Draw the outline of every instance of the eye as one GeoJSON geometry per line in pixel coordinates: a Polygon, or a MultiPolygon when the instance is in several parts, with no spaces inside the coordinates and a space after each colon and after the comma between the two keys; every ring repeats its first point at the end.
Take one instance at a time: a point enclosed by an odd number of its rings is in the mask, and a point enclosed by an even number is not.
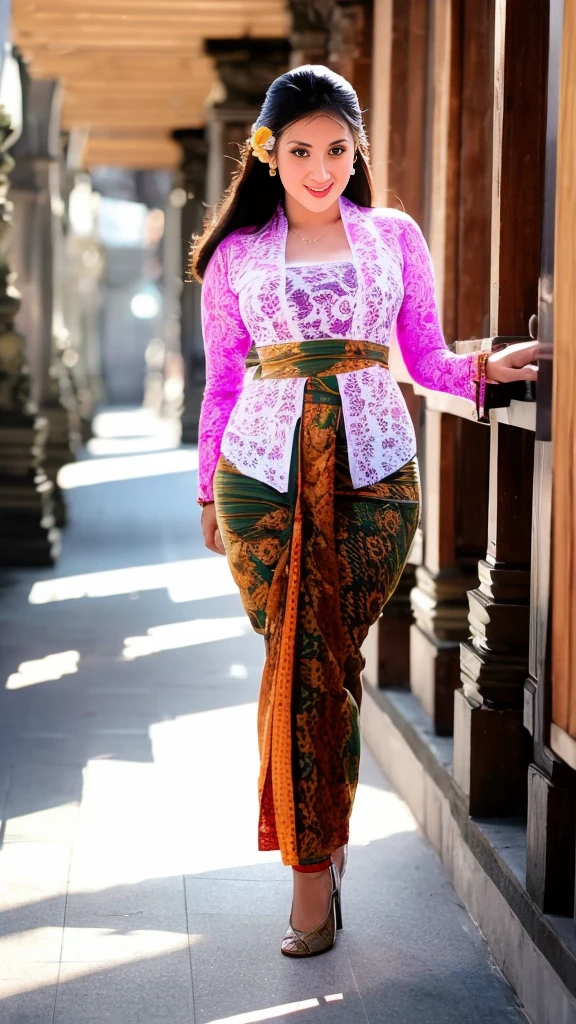
{"type": "Polygon", "coordinates": [[[346,152],[345,148],[341,146],[334,146],[329,152],[333,155],[339,156],[346,152]]]}
{"type": "Polygon", "coordinates": [[[308,154],[307,150],[306,150],[302,148],[295,148],[297,149],[291,151],[292,154],[295,155],[301,159],[302,155],[307,156],[308,154]]]}

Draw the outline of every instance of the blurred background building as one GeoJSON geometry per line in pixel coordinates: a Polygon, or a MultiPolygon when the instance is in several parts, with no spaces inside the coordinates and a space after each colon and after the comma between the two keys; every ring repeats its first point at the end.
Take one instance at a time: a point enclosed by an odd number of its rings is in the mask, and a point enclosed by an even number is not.
{"type": "Polygon", "coordinates": [[[576,6],[566,0],[295,0],[12,0],[1,0],[0,241],[0,558],[3,565],[48,564],[57,557],[67,513],[57,474],[90,437],[92,417],[100,407],[145,405],[179,427],[183,444],[195,443],[204,376],[198,285],[181,283],[190,239],[220,197],[270,81],[287,68],[307,62],[326,63],[354,83],[366,114],[379,205],[401,206],[420,222],[432,250],[446,339],[458,352],[533,337],[548,345],[538,385],[491,388],[489,423],[476,423],[468,402],[415,387],[395,353],[395,368],[419,434],[424,499],[422,529],[399,588],[367,644],[365,727],[389,777],[407,799],[533,1021],[549,1024],[576,1020],[576,936],[573,928],[576,845],[576,450],[574,424],[576,401],[575,298],[576,6]]]}

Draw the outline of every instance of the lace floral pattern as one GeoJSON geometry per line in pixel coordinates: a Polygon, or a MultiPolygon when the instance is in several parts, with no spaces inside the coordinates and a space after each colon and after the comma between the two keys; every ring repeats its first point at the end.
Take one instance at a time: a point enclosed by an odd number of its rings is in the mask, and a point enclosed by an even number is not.
{"type": "MultiPolygon", "coordinates": [[[[212,500],[212,479],[220,451],[242,472],[286,492],[294,431],[302,409],[305,378],[255,380],[245,370],[245,357],[253,341],[256,347],[294,340],[339,337],[389,344],[394,325],[407,370],[418,384],[474,401],[477,354],[455,355],[445,345],[435,300],[433,271],[428,249],[418,225],[405,213],[390,209],[358,207],[341,196],[339,207],[351,250],[351,262],[286,267],[284,257],[288,224],[282,206],[261,230],[238,229],[220,243],[207,268],[202,291],[202,315],[206,357],[206,383],[199,428],[199,499],[212,500]]],[[[368,369],[338,375],[348,446],[351,477],[355,488],[377,482],[406,463],[416,452],[414,431],[401,391],[389,371],[376,364],[368,369]]]]}
{"type": "Polygon", "coordinates": [[[292,319],[298,326],[300,340],[314,340],[322,337],[349,339],[351,335],[357,288],[357,275],[354,263],[345,261],[322,264],[296,265],[286,267],[286,298],[292,319]]]}

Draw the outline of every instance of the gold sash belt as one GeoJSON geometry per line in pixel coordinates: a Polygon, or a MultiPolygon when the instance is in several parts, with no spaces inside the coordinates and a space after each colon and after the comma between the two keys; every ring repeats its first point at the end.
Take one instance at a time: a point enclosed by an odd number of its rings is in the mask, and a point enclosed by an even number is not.
{"type": "Polygon", "coordinates": [[[258,347],[259,363],[253,379],[305,377],[319,377],[348,372],[369,367],[375,364],[388,368],[389,347],[361,340],[321,339],[310,341],[290,342],[258,347]]]}

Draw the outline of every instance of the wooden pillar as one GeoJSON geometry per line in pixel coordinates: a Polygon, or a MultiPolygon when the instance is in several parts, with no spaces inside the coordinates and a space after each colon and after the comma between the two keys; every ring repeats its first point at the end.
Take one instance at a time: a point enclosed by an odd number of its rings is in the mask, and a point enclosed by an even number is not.
{"type": "MultiPolygon", "coordinates": [[[[387,130],[385,189],[381,188],[381,205],[402,208],[423,226],[424,220],[424,183],[426,90],[428,66],[428,0],[395,0],[389,10],[389,25],[383,26],[381,13],[376,6],[374,14],[377,29],[390,33],[388,108],[381,126],[372,121],[372,144],[387,130]]],[[[416,566],[421,559],[422,540],[420,532],[393,597],[388,602],[380,619],[378,633],[379,666],[378,686],[410,687],[410,630],[413,620],[410,594],[415,583],[416,566]]],[[[411,384],[401,382],[400,387],[406,401],[414,427],[420,452],[420,420],[422,412],[422,397],[415,394],[411,384]]],[[[400,369],[402,378],[407,376],[398,347],[393,340],[393,365],[400,369]]],[[[374,63],[376,60],[376,45],[381,47],[382,41],[374,38],[374,63]]],[[[382,186],[384,178],[381,174],[375,179],[382,186]]],[[[374,87],[379,87],[375,77],[374,87]]]]}
{"type": "Polygon", "coordinates": [[[574,62],[576,58],[576,21],[573,8],[558,0],[551,0],[546,159],[541,280],[539,311],[539,339],[550,347],[550,358],[540,363],[536,433],[536,464],[534,498],[532,617],[529,676],[525,688],[524,718],[534,742],[534,763],[530,766],[528,779],[527,890],[544,913],[573,915],[575,885],[576,783],[576,731],[570,732],[570,698],[576,676],[571,655],[574,595],[573,588],[574,515],[572,474],[574,463],[574,386],[576,375],[571,338],[576,325],[576,309],[573,296],[574,253],[570,237],[576,213],[572,184],[576,144],[574,129],[574,62]]]}
{"type": "Polygon", "coordinates": [[[345,0],[336,4],[331,15],[327,63],[331,68],[349,81],[357,92],[361,109],[367,109],[371,103],[373,0],[345,0]]]}
{"type": "Polygon", "coordinates": [[[375,189],[375,205],[380,206],[389,205],[388,192],[388,178],[390,139],[392,68],[392,49],[394,0],[374,0],[373,27],[371,102],[369,108],[369,126],[371,165],[375,189]]]}
{"type": "MultiPolygon", "coordinates": [[[[427,234],[435,268],[438,299],[446,341],[484,336],[489,312],[491,141],[491,117],[487,117],[486,102],[491,93],[493,71],[490,33],[492,21],[490,0],[464,6],[457,0],[439,0],[432,7],[430,89],[434,99],[429,115],[428,171],[425,185],[427,234]]],[[[441,734],[453,732],[453,692],[460,683],[459,644],[468,634],[466,593],[475,574],[474,552],[480,553],[485,543],[485,526],[482,519],[487,481],[487,436],[484,428],[440,410],[432,399],[425,400],[422,471],[424,546],[423,564],[416,569],[416,585],[410,594],[415,621],[411,628],[410,686],[441,734]]]]}
{"type": "MultiPolygon", "coordinates": [[[[491,417],[490,481],[487,555],[479,564],[480,586],[469,592],[471,639],[461,644],[461,688],[455,695],[454,745],[454,777],[466,796],[471,815],[519,814],[526,807],[529,737],[523,725],[523,687],[528,671],[530,607],[530,576],[534,450],[534,431],[503,423],[494,412],[491,417]]],[[[538,307],[545,134],[545,111],[548,17],[541,0],[496,0],[494,11],[494,114],[490,334],[528,336],[528,324],[538,307]]]]}
{"type": "Polygon", "coordinates": [[[9,115],[4,109],[0,114],[0,518],[2,525],[0,532],[0,565],[51,565],[59,553],[59,534],[54,521],[52,498],[53,487],[42,466],[48,427],[46,418],[37,416],[36,409],[30,398],[30,378],[24,352],[25,340],[13,324],[20,308],[20,296],[15,287],[15,275],[9,266],[9,249],[12,226],[11,207],[8,197],[13,160],[8,151],[14,136],[9,115]]]}
{"type": "Polygon", "coordinates": [[[389,130],[387,187],[388,193],[385,205],[406,210],[422,227],[425,222],[425,179],[428,58],[430,41],[429,26],[429,5],[427,0],[394,0],[391,29],[392,37],[389,130]]]}

